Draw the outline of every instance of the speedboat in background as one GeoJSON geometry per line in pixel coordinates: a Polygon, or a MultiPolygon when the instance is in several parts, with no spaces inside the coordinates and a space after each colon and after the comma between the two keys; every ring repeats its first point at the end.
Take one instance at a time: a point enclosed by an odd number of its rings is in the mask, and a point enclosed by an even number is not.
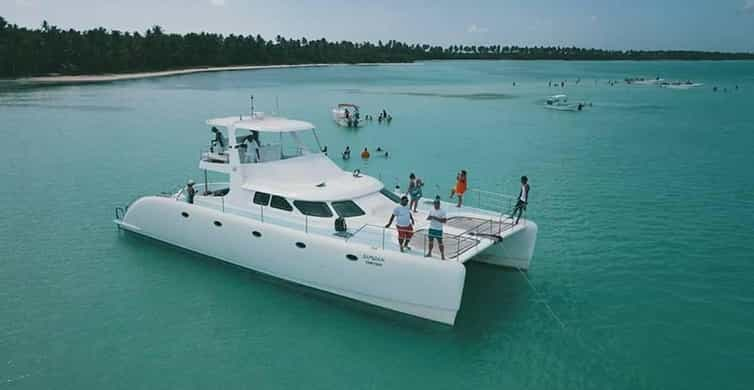
{"type": "Polygon", "coordinates": [[[364,118],[362,118],[358,106],[350,103],[342,103],[333,108],[332,111],[333,119],[337,125],[342,127],[357,128],[363,126],[365,123],[364,118]]]}
{"type": "Polygon", "coordinates": [[[563,111],[581,111],[587,106],[586,103],[581,102],[575,103],[569,103],[567,95],[563,94],[559,94],[548,97],[545,101],[544,107],[548,109],[563,111]]]}

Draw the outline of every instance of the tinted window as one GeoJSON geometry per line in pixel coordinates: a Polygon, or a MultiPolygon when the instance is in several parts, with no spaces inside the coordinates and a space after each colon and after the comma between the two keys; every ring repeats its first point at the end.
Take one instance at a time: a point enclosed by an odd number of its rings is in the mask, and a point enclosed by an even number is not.
{"type": "Polygon", "coordinates": [[[400,202],[400,197],[394,193],[385,188],[383,188],[380,192],[386,197],[392,201],[393,202],[399,204],[400,202]]]}
{"type": "Polygon", "coordinates": [[[261,192],[255,192],[253,200],[253,203],[256,204],[265,206],[268,205],[270,198],[270,194],[265,193],[261,192]]]}
{"type": "Polygon", "coordinates": [[[332,212],[326,203],[322,202],[304,201],[299,200],[295,200],[293,203],[300,212],[305,215],[317,217],[332,217],[332,212]]]}
{"type": "Polygon", "coordinates": [[[273,195],[271,198],[270,206],[273,208],[279,209],[287,211],[291,211],[294,209],[293,208],[290,204],[285,198],[278,196],[273,195]]]}
{"type": "Polygon", "coordinates": [[[344,201],[332,202],[331,204],[337,215],[344,218],[360,216],[366,214],[355,202],[348,200],[344,201]]]}

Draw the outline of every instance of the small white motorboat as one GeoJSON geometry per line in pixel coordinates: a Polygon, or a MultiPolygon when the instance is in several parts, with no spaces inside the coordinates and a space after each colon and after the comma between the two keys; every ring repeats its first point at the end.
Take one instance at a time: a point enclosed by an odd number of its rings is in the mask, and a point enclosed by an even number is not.
{"type": "Polygon", "coordinates": [[[567,95],[563,94],[559,94],[548,97],[545,102],[544,107],[548,109],[563,111],[581,111],[587,106],[586,103],[581,102],[575,103],[569,103],[567,95]]]}
{"type": "Polygon", "coordinates": [[[697,87],[700,87],[704,85],[703,83],[698,83],[689,80],[685,81],[663,81],[658,85],[663,88],[674,89],[685,90],[697,87]]]}
{"type": "Polygon", "coordinates": [[[344,127],[355,128],[362,127],[366,123],[359,112],[359,108],[357,105],[349,103],[342,103],[333,108],[332,111],[333,119],[337,125],[344,127]]]}
{"type": "Polygon", "coordinates": [[[360,173],[343,171],[324,154],[313,125],[307,122],[255,114],[248,116],[233,116],[208,120],[207,124],[221,130],[228,141],[227,148],[204,151],[198,165],[205,173],[205,184],[193,183],[171,195],[143,196],[116,210],[114,222],[119,228],[295,283],[400,312],[452,325],[460,307],[465,281],[466,262],[473,261],[528,270],[537,238],[537,225],[525,217],[515,223],[509,214],[511,198],[488,192],[470,190],[467,203],[478,201],[477,207],[457,206],[442,202],[448,216],[442,234],[446,260],[439,259],[437,249],[432,257],[427,257],[431,203],[421,202],[414,218],[412,249],[400,250],[397,240],[401,231],[384,226],[400,198],[375,178],[360,173]],[[206,183],[207,170],[227,175],[228,182],[206,183]]]}
{"type": "Polygon", "coordinates": [[[627,84],[636,85],[657,85],[663,82],[665,80],[658,76],[654,79],[641,77],[630,78],[626,78],[625,80],[627,84]]]}

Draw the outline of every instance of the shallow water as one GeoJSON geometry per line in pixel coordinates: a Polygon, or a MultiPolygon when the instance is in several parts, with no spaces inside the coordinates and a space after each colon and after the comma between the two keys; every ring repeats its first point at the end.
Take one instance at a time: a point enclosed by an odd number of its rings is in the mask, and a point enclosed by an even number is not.
{"type": "Polygon", "coordinates": [[[433,388],[626,389],[649,388],[750,388],[754,383],[754,172],[754,62],[480,62],[470,61],[381,66],[269,70],[199,74],[92,85],[16,89],[0,85],[0,151],[4,157],[0,202],[0,383],[9,388],[433,388]],[[347,144],[354,148],[383,146],[393,158],[341,163],[381,177],[390,187],[414,171],[428,183],[425,195],[446,194],[458,169],[468,169],[470,187],[514,193],[518,175],[529,175],[532,187],[529,215],[539,224],[539,238],[528,280],[519,272],[475,264],[468,266],[465,294],[455,327],[451,328],[306,289],[144,239],[116,232],[112,210],[139,195],[171,190],[189,178],[201,179],[196,157],[209,138],[204,119],[247,112],[250,93],[254,93],[258,110],[279,112],[315,123],[333,156],[347,144]],[[373,123],[358,131],[336,128],[330,119],[330,106],[343,101],[359,103],[365,113],[387,108],[395,118],[389,126],[373,123]],[[645,86],[609,85],[606,80],[655,75],[706,83],[703,87],[684,91],[645,86]],[[547,95],[562,93],[594,104],[583,113],[549,111],[540,107],[547,95]],[[566,88],[547,88],[548,81],[568,80],[566,88]]]}

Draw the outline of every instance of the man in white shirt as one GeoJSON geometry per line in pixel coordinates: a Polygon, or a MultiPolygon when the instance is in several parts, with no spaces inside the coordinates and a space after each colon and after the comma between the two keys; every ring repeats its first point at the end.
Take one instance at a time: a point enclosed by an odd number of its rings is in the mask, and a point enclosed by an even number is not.
{"type": "Polygon", "coordinates": [[[441,203],[439,197],[434,199],[434,206],[432,210],[431,209],[427,218],[430,222],[428,233],[429,243],[428,252],[424,257],[431,257],[433,249],[433,244],[434,240],[437,240],[441,255],[442,260],[445,260],[443,238],[443,224],[447,222],[446,211],[441,208],[441,203]]]}
{"type": "Polygon", "coordinates": [[[405,250],[411,250],[408,246],[410,240],[413,234],[413,230],[414,220],[410,210],[407,206],[408,204],[408,197],[403,196],[400,202],[400,206],[396,207],[393,212],[388,223],[384,227],[389,228],[395,219],[398,232],[398,240],[401,252],[405,250]]]}

